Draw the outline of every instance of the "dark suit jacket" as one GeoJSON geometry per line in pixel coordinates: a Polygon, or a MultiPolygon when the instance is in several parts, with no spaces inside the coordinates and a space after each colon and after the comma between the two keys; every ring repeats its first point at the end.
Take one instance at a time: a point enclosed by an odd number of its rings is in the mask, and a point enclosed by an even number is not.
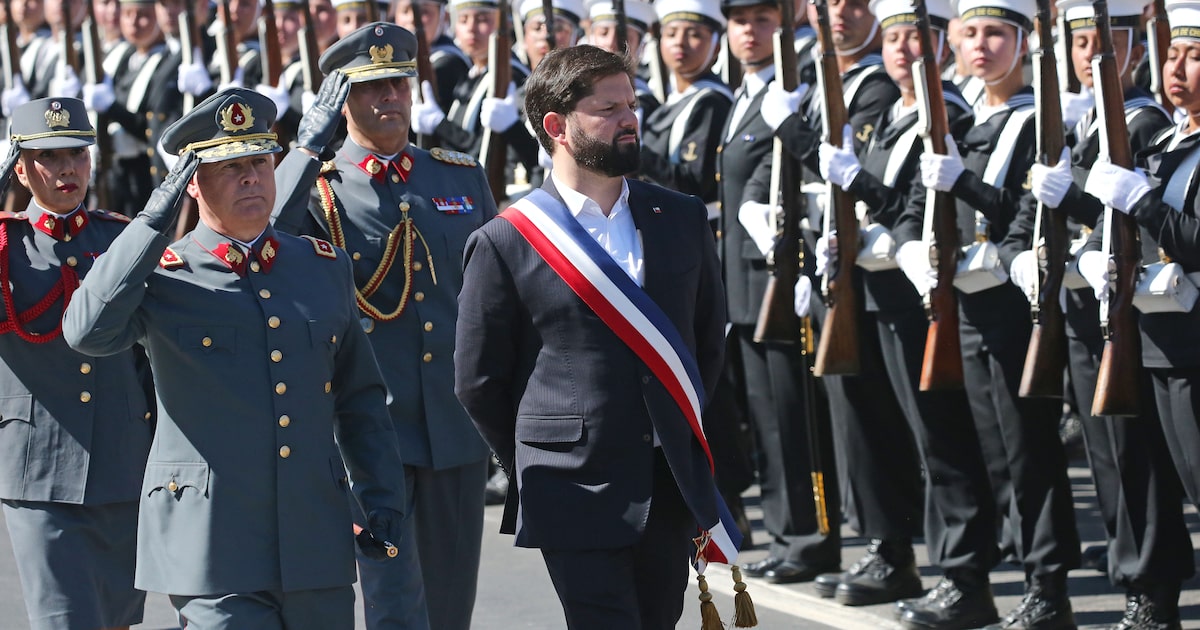
{"type": "MultiPolygon", "coordinates": [[[[656,431],[683,496],[695,514],[713,522],[716,517],[709,462],[679,410],[659,380],[572,291],[507,220],[493,220],[475,232],[467,242],[455,353],[456,393],[483,436],[515,479],[508,499],[519,502],[517,515],[508,509],[501,531],[516,534],[517,546],[557,549],[623,548],[639,540],[648,516],[655,455],[652,433],[656,431]]],[[[714,243],[700,200],[645,183],[627,179],[632,214],[643,241],[646,292],[674,324],[697,361],[706,395],[711,396],[723,362],[724,301],[714,243]]],[[[543,189],[561,201],[549,178],[543,189]]]]}

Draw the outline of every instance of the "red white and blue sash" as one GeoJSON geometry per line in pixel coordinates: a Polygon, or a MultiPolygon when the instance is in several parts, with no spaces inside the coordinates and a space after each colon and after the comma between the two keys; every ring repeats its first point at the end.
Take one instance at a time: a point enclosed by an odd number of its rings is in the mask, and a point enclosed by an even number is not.
{"type": "MultiPolygon", "coordinates": [[[[571,214],[564,204],[539,188],[516,202],[498,216],[510,222],[533,248],[576,294],[647,366],[666,388],[706,454],[711,471],[713,462],[701,421],[701,411],[705,404],[703,387],[697,363],[675,326],[661,309],[587,232],[571,214]]],[[[697,547],[694,563],[701,574],[707,562],[730,563],[735,561],[742,537],[714,482],[712,489],[719,519],[716,523],[707,523],[696,514],[701,533],[695,540],[697,547]]]]}

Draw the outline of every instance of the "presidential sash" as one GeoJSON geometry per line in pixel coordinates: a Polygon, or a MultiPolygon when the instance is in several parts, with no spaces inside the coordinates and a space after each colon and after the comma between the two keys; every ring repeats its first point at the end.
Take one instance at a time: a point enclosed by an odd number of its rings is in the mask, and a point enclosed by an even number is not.
{"type": "MultiPolygon", "coordinates": [[[[705,404],[703,387],[697,363],[674,325],[661,309],[587,232],[561,202],[539,188],[516,202],[498,216],[511,223],[541,257],[571,289],[635,354],[654,374],[664,386],[706,454],[711,472],[713,461],[701,421],[701,412],[705,404]]],[[[708,523],[692,509],[702,532],[696,539],[697,550],[693,563],[701,574],[707,562],[734,563],[742,537],[714,482],[712,488],[718,515],[717,522],[708,523]]]]}

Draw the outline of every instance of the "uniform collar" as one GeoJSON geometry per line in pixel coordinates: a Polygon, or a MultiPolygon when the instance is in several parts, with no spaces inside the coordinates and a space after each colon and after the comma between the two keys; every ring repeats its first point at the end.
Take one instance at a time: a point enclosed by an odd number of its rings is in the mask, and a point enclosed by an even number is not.
{"type": "Polygon", "coordinates": [[[244,277],[248,268],[252,271],[270,272],[279,254],[279,241],[272,226],[268,226],[249,248],[238,241],[215,231],[201,221],[191,234],[192,240],[228,270],[244,277]]]}
{"type": "Polygon", "coordinates": [[[66,215],[57,215],[42,208],[35,202],[31,202],[27,210],[28,219],[35,229],[57,240],[64,241],[69,241],[86,227],[89,221],[88,215],[81,205],[66,215]]]}
{"type": "Polygon", "coordinates": [[[407,183],[415,163],[410,147],[407,147],[393,158],[389,160],[373,153],[360,146],[351,139],[347,138],[343,146],[343,156],[375,181],[382,183],[389,179],[394,183],[407,183]]]}

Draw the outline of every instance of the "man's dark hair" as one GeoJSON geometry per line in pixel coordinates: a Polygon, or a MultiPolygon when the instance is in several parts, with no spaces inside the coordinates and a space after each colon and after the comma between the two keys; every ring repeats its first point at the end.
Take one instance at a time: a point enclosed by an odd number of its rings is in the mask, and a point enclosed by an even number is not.
{"type": "Polygon", "coordinates": [[[628,57],[618,55],[590,45],[581,45],[553,50],[542,59],[525,83],[525,108],[527,117],[536,134],[538,141],[548,153],[553,154],[553,140],[541,124],[546,113],[553,112],[565,115],[573,111],[581,100],[593,94],[595,84],[598,80],[617,74],[624,74],[633,81],[633,67],[628,57]]]}

